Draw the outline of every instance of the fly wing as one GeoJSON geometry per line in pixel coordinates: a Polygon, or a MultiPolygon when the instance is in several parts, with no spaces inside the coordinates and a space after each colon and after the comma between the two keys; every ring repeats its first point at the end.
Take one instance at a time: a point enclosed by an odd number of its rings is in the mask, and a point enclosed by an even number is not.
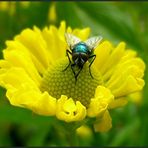
{"type": "Polygon", "coordinates": [[[97,37],[92,37],[85,41],[86,45],[92,50],[96,48],[99,44],[102,39],[102,37],[100,36],[95,36],[97,37]]]}
{"type": "Polygon", "coordinates": [[[79,38],[69,33],[65,33],[65,38],[68,45],[72,50],[72,48],[73,46],[81,41],[79,38]]]}

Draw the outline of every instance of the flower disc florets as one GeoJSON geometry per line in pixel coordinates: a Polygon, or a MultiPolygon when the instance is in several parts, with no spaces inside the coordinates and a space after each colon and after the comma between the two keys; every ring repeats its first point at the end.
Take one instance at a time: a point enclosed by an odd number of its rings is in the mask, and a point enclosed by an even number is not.
{"type": "MultiPolygon", "coordinates": [[[[48,91],[49,94],[56,98],[60,98],[62,94],[68,96],[68,98],[72,98],[76,101],[80,101],[81,103],[87,107],[88,107],[89,103],[90,103],[90,99],[94,97],[95,91],[95,90],[99,84],[100,86],[103,82],[101,78],[101,76],[99,72],[96,68],[92,66],[91,68],[91,72],[93,76],[93,79],[91,76],[89,70],[89,65],[88,61],[87,64],[86,62],[77,80],[75,78],[72,72],[71,66],[69,64],[69,67],[65,70],[68,64],[68,59],[63,59],[56,62],[57,63],[50,67],[49,67],[44,76],[41,85],[41,90],[44,91],[48,91]]],[[[79,70],[77,67],[77,71],[79,70]]]]}

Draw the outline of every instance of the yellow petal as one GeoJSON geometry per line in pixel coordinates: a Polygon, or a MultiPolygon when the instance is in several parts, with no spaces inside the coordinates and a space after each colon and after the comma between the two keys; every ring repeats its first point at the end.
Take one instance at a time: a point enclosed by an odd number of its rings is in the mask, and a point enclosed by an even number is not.
{"type": "Polygon", "coordinates": [[[24,84],[28,83],[31,85],[29,86],[35,89],[35,90],[39,90],[38,86],[36,84],[29,76],[23,68],[22,68],[15,67],[11,68],[6,71],[0,75],[0,82],[2,85],[3,83],[6,89],[10,87],[8,86],[10,86],[17,89],[19,86],[24,84]]]}
{"type": "Polygon", "coordinates": [[[94,65],[97,67],[100,72],[102,72],[102,68],[103,70],[104,65],[109,57],[110,55],[111,49],[112,51],[112,46],[110,42],[109,41],[105,41],[103,42],[96,48],[94,52],[95,52],[96,56],[96,58],[94,62],[94,65]]]}
{"type": "Polygon", "coordinates": [[[47,49],[47,45],[44,39],[43,38],[41,33],[38,32],[40,31],[36,31],[37,29],[34,30],[34,31],[30,29],[26,29],[22,31],[20,35],[18,35],[15,37],[15,41],[21,42],[37,59],[39,59],[42,64],[47,68],[50,62],[49,56],[48,56],[49,54],[47,49]]]}
{"type": "Polygon", "coordinates": [[[110,89],[111,89],[112,93],[117,97],[128,95],[130,93],[141,90],[143,88],[144,84],[144,80],[142,78],[144,74],[145,66],[144,62],[139,58],[133,58],[126,61],[121,62],[116,68],[110,79],[106,82],[106,87],[110,89]]]}
{"type": "Polygon", "coordinates": [[[65,34],[66,30],[66,22],[65,21],[61,21],[59,28],[59,34],[61,38],[65,37],[63,35],[65,34]]]}
{"type": "Polygon", "coordinates": [[[5,60],[0,60],[0,68],[7,69],[11,67],[13,65],[11,63],[5,60]]]}
{"type": "Polygon", "coordinates": [[[109,103],[113,100],[114,97],[109,89],[105,87],[100,85],[100,87],[99,85],[96,89],[95,95],[95,98],[99,98],[101,101],[101,99],[104,100],[109,103]]]}
{"type": "Polygon", "coordinates": [[[128,77],[124,83],[118,87],[113,89],[112,92],[116,97],[121,97],[127,95],[129,95],[131,93],[142,90],[142,87],[143,89],[145,83],[143,79],[139,79],[137,77],[136,79],[132,76],[128,76],[128,77]]]}
{"type": "Polygon", "coordinates": [[[63,23],[61,23],[60,30],[59,30],[55,27],[54,26],[50,26],[49,30],[48,28],[44,28],[42,32],[43,37],[46,42],[48,51],[49,51],[49,58],[52,64],[56,61],[55,60],[65,57],[66,53],[66,42],[64,37],[64,32],[60,31],[63,29],[64,31],[65,25],[64,27],[63,23]],[[63,34],[59,34],[62,33],[63,33],[63,34]]]}
{"type": "Polygon", "coordinates": [[[79,38],[84,41],[85,40],[89,37],[90,33],[90,28],[86,27],[88,28],[80,29],[74,29],[72,33],[73,34],[77,36],[79,38]]]}
{"type": "Polygon", "coordinates": [[[90,117],[101,116],[107,109],[109,104],[114,100],[114,96],[112,94],[109,89],[108,89],[103,86],[98,86],[95,93],[95,98],[91,99],[89,107],[87,110],[87,115],[90,117]]]}
{"type": "Polygon", "coordinates": [[[6,96],[7,96],[11,104],[15,106],[24,107],[29,109],[37,113],[37,114],[48,115],[53,115],[55,114],[56,106],[56,99],[50,96],[49,95],[47,92],[42,93],[39,89],[35,82],[30,78],[24,70],[25,69],[19,68],[12,68],[5,73],[0,75],[0,81],[7,90],[6,96]]]}
{"type": "Polygon", "coordinates": [[[97,119],[95,125],[94,123],[94,128],[96,132],[107,132],[112,126],[112,120],[110,116],[108,111],[106,111],[101,119],[99,118],[97,119]]]}
{"type": "Polygon", "coordinates": [[[56,22],[57,17],[56,12],[56,3],[52,3],[50,7],[49,6],[48,16],[48,20],[52,22],[56,22]]]}
{"type": "Polygon", "coordinates": [[[133,93],[128,96],[128,100],[132,101],[133,102],[138,105],[141,105],[143,100],[143,92],[142,91],[138,91],[138,92],[133,93]]]}
{"type": "Polygon", "coordinates": [[[30,62],[33,63],[36,69],[39,73],[43,74],[45,70],[47,67],[41,63],[43,62],[39,61],[41,60],[39,59],[30,51],[32,49],[29,49],[23,45],[24,44],[18,41],[6,41],[7,46],[6,50],[8,53],[8,51],[12,52],[10,51],[20,52],[27,56],[27,60],[28,58],[32,61],[30,62]]]}
{"type": "Polygon", "coordinates": [[[113,69],[115,65],[117,65],[119,61],[122,57],[124,54],[125,47],[125,43],[124,42],[120,42],[122,43],[118,43],[120,44],[113,50],[112,51],[110,54],[109,58],[107,59],[106,60],[103,66],[102,67],[101,72],[103,76],[104,80],[107,80],[109,76],[107,73],[109,70],[113,69]]]}
{"type": "Polygon", "coordinates": [[[93,133],[92,132],[91,128],[87,127],[89,126],[83,125],[81,127],[77,128],[77,130],[76,131],[79,136],[86,138],[92,136],[93,133]]]}
{"type": "Polygon", "coordinates": [[[60,99],[57,102],[57,108],[56,115],[58,119],[63,120],[67,122],[80,121],[84,119],[86,115],[86,108],[78,101],[75,103],[71,98],[69,99],[68,100],[67,96],[63,96],[63,94],[60,99]]]}
{"type": "Polygon", "coordinates": [[[28,55],[21,51],[11,50],[4,50],[4,54],[5,60],[9,62],[13,67],[20,67],[25,69],[26,71],[30,76],[37,84],[38,86],[41,80],[41,78],[32,61],[28,55]]]}
{"type": "Polygon", "coordinates": [[[129,59],[133,58],[137,56],[137,52],[131,49],[127,49],[126,51],[125,49],[124,55],[121,60],[121,63],[123,61],[127,61],[129,59]]]}
{"type": "Polygon", "coordinates": [[[87,115],[90,117],[102,116],[102,113],[103,115],[106,110],[107,110],[108,106],[108,103],[100,101],[97,99],[91,99],[91,101],[88,109],[87,110],[87,115]]]}
{"type": "Polygon", "coordinates": [[[125,98],[121,98],[113,99],[115,100],[110,103],[108,108],[111,109],[112,109],[125,106],[128,102],[127,98],[123,97],[125,98]]]}
{"type": "MultiPolygon", "coordinates": [[[[51,97],[47,92],[43,92],[45,93],[40,94],[42,93],[39,93],[39,99],[36,99],[36,100],[34,104],[31,108],[35,113],[42,115],[50,116],[55,115],[56,111],[56,98],[51,97]]],[[[35,96],[38,94],[34,95],[35,96]]]]}

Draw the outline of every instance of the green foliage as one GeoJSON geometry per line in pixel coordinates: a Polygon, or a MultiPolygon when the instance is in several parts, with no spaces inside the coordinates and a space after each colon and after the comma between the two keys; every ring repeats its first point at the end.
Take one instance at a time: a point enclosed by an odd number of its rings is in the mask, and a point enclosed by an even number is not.
{"type": "MultiPolygon", "coordinates": [[[[92,30],[92,35],[100,35],[116,44],[120,41],[124,41],[127,43],[127,47],[135,49],[147,64],[148,54],[147,48],[148,48],[148,2],[119,2],[55,2],[56,6],[57,20],[51,23],[48,19],[48,12],[52,2],[30,2],[29,7],[23,7],[20,3],[22,2],[16,2],[15,12],[11,15],[8,9],[5,11],[0,9],[0,46],[1,52],[0,56],[2,57],[2,51],[5,47],[5,41],[11,39],[23,29],[29,27],[31,28],[35,25],[41,28],[52,23],[53,24],[59,26],[60,20],[65,20],[67,24],[73,27],[81,28],[89,26],[92,30]]],[[[5,96],[5,90],[1,88],[0,91],[0,146],[62,146],[67,145],[66,137],[58,130],[63,128],[55,118],[51,117],[45,117],[33,114],[30,110],[15,107],[10,105],[5,96]]],[[[113,128],[107,133],[93,133],[93,136],[85,140],[79,136],[79,142],[81,146],[144,146],[148,145],[147,137],[148,129],[148,120],[147,116],[148,108],[148,88],[147,84],[148,80],[148,70],[145,73],[145,80],[146,84],[144,88],[142,105],[137,105],[133,103],[129,103],[126,107],[111,111],[111,115],[113,120],[113,128]]]]}

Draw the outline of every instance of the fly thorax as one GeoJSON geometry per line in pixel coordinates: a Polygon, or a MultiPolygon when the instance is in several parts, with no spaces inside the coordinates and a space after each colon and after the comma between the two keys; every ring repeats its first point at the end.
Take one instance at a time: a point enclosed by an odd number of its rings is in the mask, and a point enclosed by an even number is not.
{"type": "Polygon", "coordinates": [[[88,53],[88,49],[89,50],[87,45],[85,43],[81,42],[77,44],[73,47],[73,52],[78,53],[88,53]]]}

